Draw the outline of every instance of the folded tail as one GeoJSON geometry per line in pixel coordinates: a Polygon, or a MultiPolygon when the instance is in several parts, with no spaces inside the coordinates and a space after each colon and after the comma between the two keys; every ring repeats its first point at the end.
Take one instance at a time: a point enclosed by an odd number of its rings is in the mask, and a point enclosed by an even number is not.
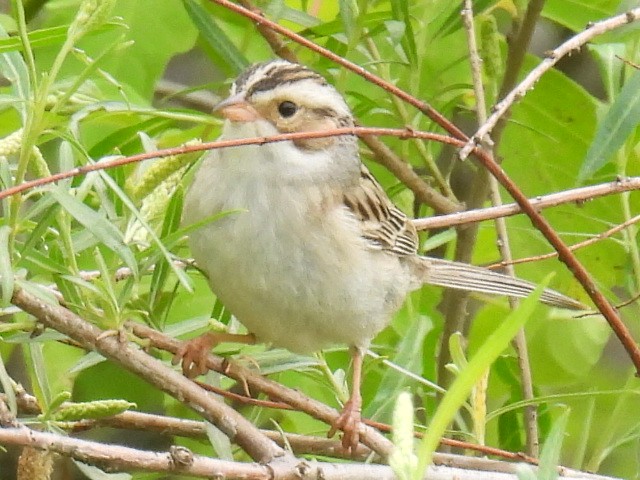
{"type": "MultiPolygon", "coordinates": [[[[516,297],[525,297],[532,293],[537,286],[533,283],[489,270],[484,268],[456,262],[428,257],[421,257],[424,267],[422,278],[422,283],[468,291],[516,297]]],[[[539,301],[552,306],[575,310],[585,310],[589,308],[578,301],[551,289],[544,289],[539,301]]]]}

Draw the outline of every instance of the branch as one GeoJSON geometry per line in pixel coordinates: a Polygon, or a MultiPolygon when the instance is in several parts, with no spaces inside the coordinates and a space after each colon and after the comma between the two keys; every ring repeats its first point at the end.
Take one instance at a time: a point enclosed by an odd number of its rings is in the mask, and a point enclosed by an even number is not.
{"type": "Polygon", "coordinates": [[[319,131],[314,131],[280,134],[271,136],[217,141],[204,143],[196,145],[187,145],[144,153],[126,157],[122,157],[85,165],[63,172],[25,182],[0,191],[0,200],[33,188],[57,182],[61,180],[78,176],[94,171],[103,170],[143,161],[148,159],[180,155],[193,152],[249,145],[262,145],[268,143],[349,135],[363,136],[368,135],[385,135],[397,137],[401,139],[415,138],[436,141],[457,146],[463,146],[464,142],[448,136],[434,133],[407,129],[350,127],[319,131]]]}
{"type": "Polygon", "coordinates": [[[474,149],[478,141],[485,137],[495,126],[499,120],[511,107],[517,101],[522,98],[534,87],[535,83],[563,57],[578,49],[594,38],[607,32],[638,20],[640,16],[640,6],[627,12],[590,25],[585,31],[579,33],[548,53],[546,58],[523,79],[517,87],[512,90],[494,107],[492,115],[486,121],[468,141],[464,148],[460,152],[460,158],[465,159],[474,149]]]}
{"type": "MultiPolygon", "coordinates": [[[[297,410],[302,411],[315,418],[329,425],[334,424],[340,414],[336,410],[320,402],[314,400],[293,389],[288,388],[257,373],[242,367],[234,363],[227,362],[226,359],[209,354],[206,363],[208,369],[216,371],[249,387],[260,391],[273,400],[283,402],[297,410]]],[[[128,321],[127,325],[137,336],[150,340],[154,347],[176,354],[181,342],[144,325],[128,321]]],[[[388,457],[393,448],[392,443],[374,429],[365,425],[360,425],[360,441],[384,458],[388,457]]]]}
{"type": "MultiPolygon", "coordinates": [[[[528,199],[532,207],[538,210],[568,203],[580,203],[603,196],[640,189],[640,177],[631,177],[629,178],[620,178],[615,181],[601,184],[573,189],[528,199]]],[[[523,209],[519,204],[513,203],[494,207],[460,212],[439,216],[415,219],[413,221],[414,225],[418,230],[422,230],[454,226],[473,222],[477,222],[515,215],[521,213],[523,209]]]]}
{"type": "Polygon", "coordinates": [[[163,363],[140,350],[129,342],[119,340],[118,335],[110,335],[84,320],[64,307],[49,304],[22,288],[16,288],[12,298],[12,303],[26,312],[34,316],[45,325],[67,335],[88,350],[95,351],[119,364],[126,369],[139,376],[157,388],[172,396],[214,424],[233,441],[246,451],[254,460],[266,463],[285,455],[285,451],[263,435],[256,427],[237,412],[223,403],[218,401],[190,380],[168,367],[163,363]]]}
{"type": "MultiPolygon", "coordinates": [[[[181,474],[205,478],[223,478],[229,480],[279,480],[311,479],[340,480],[351,478],[366,480],[391,480],[396,478],[389,466],[349,463],[339,464],[291,459],[273,462],[268,465],[227,461],[195,455],[187,448],[172,446],[168,452],[154,452],[78,439],[55,434],[36,431],[23,426],[15,428],[0,428],[0,444],[19,446],[51,451],[86,463],[108,466],[110,471],[144,471],[181,474]]],[[[476,470],[465,470],[445,466],[429,467],[425,478],[448,480],[494,479],[499,471],[500,478],[517,480],[516,470],[517,465],[482,459],[469,459],[469,463],[476,464],[476,470]]],[[[607,477],[585,474],[567,469],[561,469],[562,475],[559,479],[580,478],[587,480],[613,480],[607,477]]]]}

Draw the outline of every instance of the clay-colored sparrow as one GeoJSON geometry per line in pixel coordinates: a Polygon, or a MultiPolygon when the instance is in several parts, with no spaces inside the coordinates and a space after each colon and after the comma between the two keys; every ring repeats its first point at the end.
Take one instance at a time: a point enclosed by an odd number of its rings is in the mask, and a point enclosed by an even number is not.
{"type": "MultiPolygon", "coordinates": [[[[353,358],[352,395],[331,433],[338,429],[344,430],[343,445],[351,449],[357,444],[361,402],[360,385],[363,353],[371,341],[390,321],[408,293],[427,283],[452,288],[521,297],[528,295],[535,285],[471,265],[418,256],[418,237],[410,220],[395,206],[361,162],[355,136],[344,136],[237,147],[211,151],[204,159],[185,198],[183,223],[196,223],[218,212],[241,210],[198,229],[190,235],[190,247],[197,264],[208,274],[210,286],[219,299],[253,333],[244,339],[265,342],[297,352],[313,352],[335,344],[349,344],[353,358]]],[[[252,66],[236,79],[229,97],[216,107],[226,119],[220,140],[268,136],[280,133],[323,130],[354,125],[353,115],[341,95],[318,74],[300,65],[278,60],[252,66]]],[[[178,354],[186,373],[199,374],[203,351],[184,349],[178,354]]],[[[584,308],[580,303],[551,290],[544,291],[542,302],[567,308],[584,308]]],[[[211,335],[198,346],[209,348],[214,341],[211,335]]]]}

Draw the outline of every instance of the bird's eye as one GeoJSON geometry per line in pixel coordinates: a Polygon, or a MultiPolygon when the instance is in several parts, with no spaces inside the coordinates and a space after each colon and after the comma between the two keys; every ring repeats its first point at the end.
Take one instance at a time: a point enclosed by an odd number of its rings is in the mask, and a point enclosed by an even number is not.
{"type": "Polygon", "coordinates": [[[288,118],[294,115],[298,108],[296,104],[290,101],[282,101],[278,106],[278,111],[283,118],[288,118]]]}

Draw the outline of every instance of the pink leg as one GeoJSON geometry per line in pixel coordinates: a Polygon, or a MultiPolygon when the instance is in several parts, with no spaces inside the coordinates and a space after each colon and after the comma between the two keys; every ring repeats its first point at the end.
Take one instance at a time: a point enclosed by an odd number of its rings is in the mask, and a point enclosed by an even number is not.
{"type": "Polygon", "coordinates": [[[350,351],[352,358],[352,366],[353,370],[352,383],[352,390],[350,398],[345,404],[339,417],[334,423],[328,433],[329,437],[333,436],[337,430],[343,430],[342,444],[343,448],[354,453],[359,441],[359,428],[361,420],[361,413],[362,399],[360,390],[361,386],[363,357],[363,353],[358,347],[351,347],[350,351]]]}

